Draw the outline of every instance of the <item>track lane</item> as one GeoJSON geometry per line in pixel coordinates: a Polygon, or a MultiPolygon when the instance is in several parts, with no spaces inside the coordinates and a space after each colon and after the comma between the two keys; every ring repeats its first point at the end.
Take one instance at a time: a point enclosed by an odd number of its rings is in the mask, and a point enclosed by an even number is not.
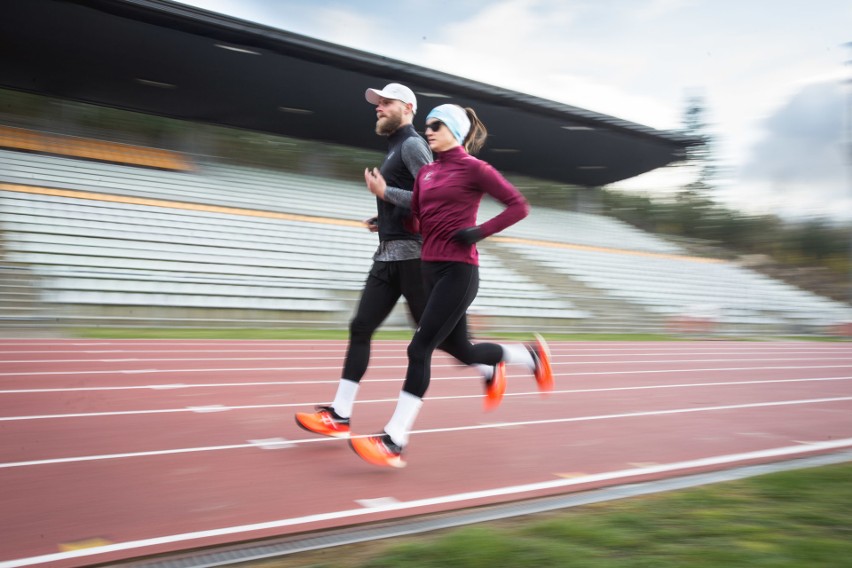
{"type": "MultiPolygon", "coordinates": [[[[648,476],[671,474],[664,465],[716,456],[715,468],[734,462],[720,458],[734,453],[769,452],[753,459],[772,459],[778,448],[829,450],[814,443],[852,438],[852,384],[848,345],[813,348],[810,343],[751,345],[747,354],[741,344],[720,345],[716,343],[671,345],[649,350],[646,344],[554,344],[558,392],[546,400],[529,391],[532,381],[519,372],[511,373],[509,395],[498,411],[485,415],[481,410],[481,386],[472,372],[437,356],[435,378],[410,446],[409,467],[401,471],[378,470],[358,461],[341,441],[312,438],[294,426],[290,404],[305,405],[331,396],[336,380],[326,369],[271,371],[263,360],[246,373],[211,370],[200,378],[213,386],[193,388],[14,393],[48,380],[57,387],[166,385],[182,372],[138,374],[57,375],[0,376],[0,417],[47,414],[164,410],[186,406],[261,406],[221,412],[183,412],[0,421],[1,436],[17,443],[3,446],[0,462],[28,457],[95,456],[106,450],[162,450],[230,443],[237,448],[0,468],[0,485],[8,489],[0,530],[12,537],[0,547],[0,560],[46,556],[56,565],[76,565],[219,541],[301,531],[356,522],[570,490],[648,476]],[[54,556],[60,544],[100,537],[103,541],[91,556],[54,556]],[[267,451],[247,440],[279,437],[295,442],[267,451]],[[501,494],[501,488],[543,484],[540,490],[501,494]],[[277,383],[272,385],[216,386],[217,380],[277,383]],[[778,364],[780,358],[795,354],[795,365],[778,364]],[[481,497],[466,499],[451,497],[481,492],[481,497]],[[702,380],[723,384],[697,385],[702,380]]],[[[371,368],[356,405],[360,433],[380,429],[392,411],[401,382],[405,342],[377,342],[377,355],[400,360],[371,368]]],[[[169,343],[169,349],[193,354],[250,347],[246,342],[194,342],[169,343]]],[[[149,351],[163,342],[76,342],[74,347],[90,351],[110,346],[149,351]]],[[[35,353],[34,344],[18,341],[15,346],[0,341],[0,352],[8,359],[10,347],[35,353]]],[[[252,342],[251,346],[287,350],[292,342],[252,342]]],[[[341,343],[323,342],[318,349],[341,349],[341,343]]],[[[49,344],[51,348],[68,347],[68,340],[49,344]]]]}

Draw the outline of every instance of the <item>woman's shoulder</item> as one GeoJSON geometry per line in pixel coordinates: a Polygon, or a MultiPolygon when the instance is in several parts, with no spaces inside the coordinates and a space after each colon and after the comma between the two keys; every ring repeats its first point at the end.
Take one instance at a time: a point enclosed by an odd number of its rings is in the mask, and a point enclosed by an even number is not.
{"type": "Polygon", "coordinates": [[[467,167],[479,174],[489,174],[496,171],[492,165],[486,161],[470,154],[466,154],[464,159],[467,167]]]}
{"type": "Polygon", "coordinates": [[[418,175],[422,175],[423,170],[424,171],[428,171],[437,167],[437,163],[436,161],[432,161],[427,163],[423,165],[418,175]]]}

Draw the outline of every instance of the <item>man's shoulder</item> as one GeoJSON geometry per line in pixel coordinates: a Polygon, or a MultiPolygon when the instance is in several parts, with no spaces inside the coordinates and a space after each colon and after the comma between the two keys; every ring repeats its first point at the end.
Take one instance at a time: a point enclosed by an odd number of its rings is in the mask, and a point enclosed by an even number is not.
{"type": "Polygon", "coordinates": [[[416,131],[412,124],[408,124],[401,127],[398,132],[398,137],[400,141],[400,144],[404,145],[421,143],[426,144],[426,141],[422,135],[416,131]]]}
{"type": "Polygon", "coordinates": [[[423,151],[424,149],[431,152],[428,145],[427,141],[419,135],[420,134],[415,133],[404,140],[401,145],[402,149],[406,151],[423,151]]]}
{"type": "Polygon", "coordinates": [[[400,148],[403,161],[410,170],[412,174],[416,176],[420,168],[433,161],[433,156],[428,144],[423,138],[416,134],[406,139],[400,148]]]}

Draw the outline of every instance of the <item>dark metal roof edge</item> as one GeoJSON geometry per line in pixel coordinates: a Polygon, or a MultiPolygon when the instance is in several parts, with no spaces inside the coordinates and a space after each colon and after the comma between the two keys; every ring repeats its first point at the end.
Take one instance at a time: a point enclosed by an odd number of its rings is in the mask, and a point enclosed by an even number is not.
{"type": "Polygon", "coordinates": [[[193,23],[212,26],[226,32],[243,34],[241,45],[253,45],[246,39],[263,40],[256,46],[275,51],[274,44],[283,44],[309,55],[319,56],[328,63],[344,63],[349,67],[372,73],[383,72],[399,81],[429,82],[437,88],[449,87],[473,97],[479,98],[496,105],[519,107],[525,110],[571,121],[578,125],[590,126],[601,123],[618,130],[682,147],[693,145],[700,142],[675,131],[664,131],[600,113],[453,75],[394,59],[347,47],[242,19],[167,0],[66,0],[109,13],[138,18],[145,15],[145,20],[164,25],[169,22],[190,33],[202,33],[193,23]]]}

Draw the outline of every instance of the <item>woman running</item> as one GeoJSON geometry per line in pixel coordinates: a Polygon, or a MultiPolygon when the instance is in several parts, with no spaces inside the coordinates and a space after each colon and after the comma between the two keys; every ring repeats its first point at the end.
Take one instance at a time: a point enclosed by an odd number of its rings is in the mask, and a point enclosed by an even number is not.
{"type": "MultiPolygon", "coordinates": [[[[525,365],[534,375],[541,391],[553,390],[553,384],[549,348],[539,335],[531,346],[470,343],[465,312],[476,297],[479,281],[477,242],[501,231],[528,216],[529,208],[522,194],[489,164],[472,156],[484,143],[488,131],[472,109],[446,103],[433,109],[426,118],[426,138],[437,160],[421,168],[414,185],[411,211],[419,223],[423,239],[421,265],[427,301],[419,326],[408,347],[408,366],[405,381],[394,413],[381,434],[350,438],[350,445],[359,456],[372,464],[403,468],[405,464],[401,456],[429,385],[432,354],[436,348],[441,348],[465,364],[493,365],[496,371],[486,385],[486,408],[493,409],[501,402],[506,384],[504,365],[510,363],[525,365]],[[480,201],[487,193],[507,207],[499,214],[478,227],[476,221],[480,201]]],[[[385,183],[378,170],[374,170],[375,183],[380,186],[385,183]]]]}

